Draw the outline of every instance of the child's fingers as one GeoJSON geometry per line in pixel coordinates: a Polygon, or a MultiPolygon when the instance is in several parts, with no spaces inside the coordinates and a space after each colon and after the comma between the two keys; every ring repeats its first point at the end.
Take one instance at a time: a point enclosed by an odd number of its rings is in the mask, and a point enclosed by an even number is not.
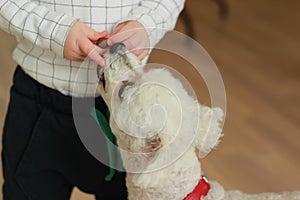
{"type": "Polygon", "coordinates": [[[98,48],[96,46],[95,49],[91,51],[88,55],[89,59],[90,58],[99,65],[103,67],[104,65],[105,67],[105,61],[101,55],[100,55],[96,49],[98,48]]]}
{"type": "Polygon", "coordinates": [[[135,33],[132,31],[122,31],[124,32],[119,32],[115,34],[108,38],[107,42],[108,46],[110,46],[116,43],[125,41],[133,35],[135,33]]]}
{"type": "Polygon", "coordinates": [[[109,35],[107,30],[100,32],[98,32],[99,35],[97,36],[99,36],[97,40],[101,38],[105,38],[105,39],[109,38],[109,35]]]}
{"type": "Polygon", "coordinates": [[[105,65],[105,61],[104,60],[100,54],[100,53],[103,54],[104,52],[104,50],[102,49],[103,52],[100,52],[101,48],[100,48],[93,44],[90,40],[86,39],[87,40],[81,40],[79,44],[79,47],[83,54],[87,56],[93,60],[94,61],[101,66],[103,66],[105,65]]]}
{"type": "Polygon", "coordinates": [[[127,23],[125,22],[118,24],[115,29],[114,29],[112,34],[117,34],[122,28],[123,30],[124,25],[125,27],[127,23]]]}
{"type": "Polygon", "coordinates": [[[92,29],[89,31],[88,38],[92,41],[96,41],[101,38],[108,38],[109,36],[109,35],[107,31],[98,32],[92,29]]]}

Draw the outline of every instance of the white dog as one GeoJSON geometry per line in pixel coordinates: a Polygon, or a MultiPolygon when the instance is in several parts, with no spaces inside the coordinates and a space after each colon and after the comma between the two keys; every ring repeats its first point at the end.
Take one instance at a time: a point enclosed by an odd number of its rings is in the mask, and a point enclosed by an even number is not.
{"type": "Polygon", "coordinates": [[[203,199],[208,200],[235,199],[300,199],[300,194],[283,194],[279,195],[271,194],[263,194],[259,196],[249,196],[236,191],[224,192],[223,188],[216,182],[207,182],[202,177],[201,166],[199,160],[205,156],[217,145],[222,134],[220,126],[223,115],[221,108],[211,108],[201,105],[187,93],[180,81],[175,78],[166,69],[152,69],[146,72],[140,66],[139,60],[124,47],[123,43],[117,43],[110,48],[110,53],[107,57],[107,66],[100,73],[99,91],[107,104],[111,113],[110,122],[111,128],[117,139],[124,165],[127,172],[126,182],[129,196],[129,200],[189,200],[203,199]]]}

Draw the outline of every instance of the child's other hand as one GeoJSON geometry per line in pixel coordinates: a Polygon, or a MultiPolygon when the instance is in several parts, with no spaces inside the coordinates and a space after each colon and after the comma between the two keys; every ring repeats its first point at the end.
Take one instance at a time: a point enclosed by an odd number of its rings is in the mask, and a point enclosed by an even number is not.
{"type": "Polygon", "coordinates": [[[108,33],[107,31],[99,32],[96,31],[79,21],[78,21],[73,24],[73,25],[69,31],[64,45],[64,57],[70,60],[75,61],[83,61],[87,56],[89,57],[94,61],[101,66],[105,66],[105,61],[101,55],[104,51],[96,45],[93,43],[95,43],[101,38],[108,38],[108,33]]]}
{"type": "Polygon", "coordinates": [[[118,25],[113,32],[111,36],[107,41],[108,45],[110,46],[116,43],[120,42],[124,43],[128,50],[131,51],[141,60],[147,55],[150,42],[148,35],[143,25],[140,23],[136,21],[127,21],[118,25]]]}

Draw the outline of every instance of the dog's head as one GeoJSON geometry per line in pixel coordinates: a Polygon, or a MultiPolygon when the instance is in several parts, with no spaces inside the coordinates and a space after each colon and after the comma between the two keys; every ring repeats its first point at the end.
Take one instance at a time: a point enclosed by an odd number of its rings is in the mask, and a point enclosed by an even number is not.
{"type": "Polygon", "coordinates": [[[156,133],[153,133],[155,128],[155,124],[145,129],[144,126],[147,120],[145,120],[147,113],[147,106],[142,105],[138,102],[133,103],[132,96],[140,96],[135,93],[143,83],[141,80],[141,76],[142,70],[140,61],[135,55],[128,51],[123,43],[116,43],[110,47],[108,54],[106,56],[106,66],[98,70],[99,82],[98,90],[106,103],[111,113],[111,125],[114,132],[118,136],[122,135],[123,140],[119,142],[119,146],[121,146],[127,150],[134,151],[135,153],[148,152],[153,152],[157,150],[161,147],[161,143],[160,139],[156,133]],[[130,106],[136,108],[140,105],[142,107],[140,112],[138,113],[134,111],[132,112],[128,111],[130,106]],[[131,144],[126,144],[128,137],[131,144]]]}

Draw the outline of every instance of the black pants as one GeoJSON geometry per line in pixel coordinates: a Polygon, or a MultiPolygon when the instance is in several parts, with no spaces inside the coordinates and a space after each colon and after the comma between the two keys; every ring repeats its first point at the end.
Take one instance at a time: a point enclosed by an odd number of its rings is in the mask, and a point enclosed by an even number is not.
{"type": "MultiPolygon", "coordinates": [[[[72,113],[72,101],[71,97],[65,96],[58,92],[40,84],[26,75],[22,69],[18,67],[15,73],[13,86],[11,90],[10,102],[5,122],[3,134],[3,148],[2,152],[3,172],[5,181],[3,187],[3,200],[65,200],[69,199],[74,185],[83,191],[95,195],[97,200],[112,200],[127,199],[127,195],[125,183],[125,173],[117,172],[111,181],[105,181],[105,177],[110,169],[93,157],[85,147],[79,138],[74,123],[72,113]]],[[[91,140],[98,146],[101,153],[107,153],[104,140],[96,141],[91,140]]],[[[102,98],[96,98],[96,105],[102,112],[106,109],[102,98]]],[[[89,112],[90,108],[83,108],[82,113],[82,120],[90,117],[89,112]]],[[[89,98],[77,98],[78,101],[84,101],[89,98]]],[[[87,133],[91,130],[88,126],[87,133]]]]}

